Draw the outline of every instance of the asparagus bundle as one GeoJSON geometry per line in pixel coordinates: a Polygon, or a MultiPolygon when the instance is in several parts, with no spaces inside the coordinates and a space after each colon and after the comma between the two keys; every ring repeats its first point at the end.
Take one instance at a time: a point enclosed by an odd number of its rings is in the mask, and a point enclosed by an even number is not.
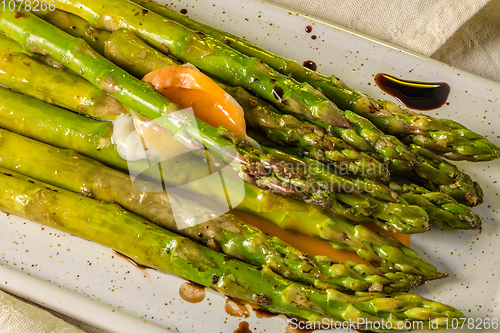
{"type": "MultiPolygon", "coordinates": [[[[395,275],[398,281],[393,281],[376,270],[370,269],[363,265],[345,265],[327,257],[318,261],[286,244],[277,238],[268,236],[252,226],[247,225],[237,217],[229,213],[217,216],[208,208],[190,199],[169,195],[162,191],[143,192],[136,189],[137,185],[133,186],[129,176],[69,150],[59,149],[0,129],[0,137],[2,141],[0,148],[0,167],[9,169],[62,188],[99,200],[116,203],[131,212],[148,219],[158,225],[233,257],[257,266],[266,265],[274,272],[290,280],[301,282],[322,289],[333,289],[358,291],[379,290],[386,292],[406,291],[418,285],[421,277],[403,274],[395,275]],[[171,205],[176,206],[176,210],[195,210],[199,214],[204,214],[211,221],[188,228],[183,228],[178,230],[171,205]],[[33,164],[43,166],[42,168],[32,168],[33,164]]],[[[153,189],[155,184],[143,183],[139,187],[153,189]]]]}
{"type": "Polygon", "coordinates": [[[204,247],[185,238],[167,231],[139,217],[124,210],[116,204],[105,203],[78,195],[56,187],[30,179],[16,172],[0,170],[0,209],[98,243],[111,248],[133,259],[139,264],[172,273],[223,293],[259,306],[269,311],[282,313],[307,319],[313,322],[320,322],[327,317],[334,320],[358,322],[358,318],[373,322],[387,321],[391,322],[391,327],[404,327],[405,321],[418,321],[430,328],[431,323],[439,327],[443,326],[446,319],[462,320],[463,314],[451,307],[415,295],[389,296],[377,293],[364,293],[357,295],[347,295],[333,289],[323,291],[298,283],[287,280],[273,273],[267,266],[257,267],[246,264],[238,260],[227,260],[227,256],[204,247]]]}
{"type": "MultiPolygon", "coordinates": [[[[389,203],[384,203],[371,199],[366,200],[340,194],[335,196],[338,201],[332,205],[331,212],[357,222],[373,222],[387,230],[397,230],[401,232],[411,232],[420,229],[416,225],[422,222],[422,216],[418,216],[418,210],[415,212],[415,205],[411,208],[389,203]],[[372,210],[372,218],[360,213],[363,208],[372,210]],[[349,206],[359,208],[353,212],[351,209],[346,209],[338,202],[341,201],[349,206]],[[356,200],[355,204],[350,200],[356,200]]],[[[119,29],[112,34],[106,41],[105,54],[108,58],[136,76],[140,77],[158,68],[175,64],[170,58],[164,56],[157,51],[148,47],[137,37],[127,30],[119,29]]],[[[240,88],[221,85],[243,106],[247,122],[251,124],[247,115],[249,111],[252,112],[252,106],[257,105],[256,108],[268,105],[263,105],[261,100],[250,95],[240,88]]],[[[469,209],[465,209],[466,213],[459,213],[450,220],[462,221],[459,228],[480,229],[480,218],[469,209]]],[[[317,169],[317,163],[307,159],[302,159],[310,165],[310,170],[319,179],[330,183],[335,183],[335,175],[323,168],[317,169]]],[[[359,183],[353,178],[353,187],[360,192],[367,192],[377,199],[392,201],[384,196],[384,192],[371,190],[372,191],[362,190],[370,185],[365,182],[359,183]]],[[[423,205],[416,205],[433,214],[433,222],[439,225],[445,225],[448,219],[447,214],[436,215],[433,205],[427,204],[423,205]]],[[[424,161],[422,167],[417,168],[415,173],[420,173],[425,168],[431,176],[436,173],[428,163],[424,161]]],[[[413,193],[411,203],[428,203],[427,199],[419,197],[421,191],[417,194],[413,193]]],[[[252,132],[251,136],[266,145],[268,144],[252,132]]],[[[462,212],[464,208],[459,209],[448,209],[448,211],[462,212]]],[[[461,188],[466,189],[462,181],[456,192],[461,188]]],[[[442,195],[432,192],[435,197],[442,195]]],[[[419,227],[427,228],[426,223],[419,227]]],[[[459,178],[466,180],[463,176],[459,178]]],[[[443,172],[439,171],[438,176],[443,172]]]]}
{"type": "MultiPolygon", "coordinates": [[[[414,211],[416,207],[404,207],[398,204],[386,205],[378,201],[372,200],[371,206],[364,209],[364,214],[368,215],[375,211],[374,216],[385,220],[378,224],[389,230],[396,230],[408,233],[421,232],[428,229],[428,225],[427,216],[414,211]],[[372,208],[375,202],[378,208],[372,208]],[[405,213],[401,216],[401,212],[405,213]]],[[[359,180],[351,182],[341,177],[337,177],[331,173],[327,175],[322,171],[316,171],[317,168],[311,168],[313,175],[321,179],[322,183],[327,185],[330,188],[335,187],[337,192],[350,192],[349,188],[361,189],[365,192],[369,192],[374,196],[384,200],[395,201],[395,197],[391,196],[391,191],[386,189],[382,186],[375,184],[368,184],[359,180]],[[342,185],[345,189],[337,189],[342,185]]],[[[33,73],[37,71],[41,74],[45,72],[45,77],[53,72],[49,68],[41,67],[28,59],[22,58],[17,61],[19,70],[14,69],[10,70],[11,75],[14,79],[14,85],[11,85],[8,79],[3,80],[3,83],[24,93],[32,94],[32,88],[30,81],[33,73]],[[15,81],[21,74],[26,74],[27,79],[15,81]],[[25,65],[30,63],[30,67],[25,65]]],[[[370,203],[365,198],[357,197],[350,194],[343,197],[342,202],[358,210],[362,209],[370,203]]],[[[57,101],[61,90],[64,90],[64,86],[54,87],[58,84],[54,83],[47,96],[41,96],[41,94],[34,94],[34,95],[47,101],[57,101]]],[[[352,215],[345,215],[346,210],[336,202],[331,204],[332,208],[339,214],[348,217],[352,215]]],[[[81,109],[79,105],[70,105],[63,100],[57,104],[66,105],[75,111],[84,112],[86,109],[81,109]]],[[[268,152],[268,156],[275,156],[277,160],[286,160],[286,156],[282,154],[277,155],[275,150],[268,152]]],[[[14,67],[15,59],[9,59],[9,66],[14,67]]],[[[92,95],[85,99],[85,95],[80,93],[80,97],[85,100],[92,99],[92,95]]],[[[13,46],[5,50],[10,53],[13,46]]],[[[5,74],[6,78],[9,73],[6,68],[5,74]]],[[[64,75],[58,72],[57,76],[64,75]]],[[[109,46],[113,41],[108,41],[109,46]]],[[[155,63],[160,63],[159,58],[155,63]]],[[[256,182],[252,182],[256,184],[263,186],[256,182]]],[[[119,30],[116,35],[120,35],[119,30]]],[[[71,75],[66,73],[67,77],[71,75]]],[[[378,221],[372,219],[369,221],[378,221]]]]}
{"type": "MultiPolygon", "coordinates": [[[[427,275],[426,279],[435,278],[440,274],[435,274],[432,272],[432,269],[424,266],[422,262],[419,262],[421,258],[417,257],[412,257],[412,253],[400,248],[401,252],[403,252],[414,261],[412,262],[403,260],[399,265],[398,270],[402,267],[407,270],[411,270],[413,268],[409,265],[417,263],[421,264],[420,269],[425,272],[425,270],[427,275]],[[434,274],[434,276],[434,277],[431,276],[434,274]]],[[[391,312],[388,310],[380,310],[389,308],[386,301],[384,304],[386,304],[386,308],[381,307],[379,304],[372,303],[368,304],[360,304],[364,301],[359,298],[357,298],[350,303],[356,303],[358,306],[356,312],[363,311],[367,311],[368,313],[373,312],[378,316],[380,311],[391,312]]],[[[422,300],[415,296],[410,295],[405,298],[408,300],[412,300],[417,303],[423,306],[429,306],[441,309],[439,310],[444,312],[448,311],[452,311],[455,309],[447,308],[441,308],[440,305],[436,305],[434,304],[430,305],[426,303],[422,300]]],[[[392,314],[386,315],[390,318],[398,318],[399,320],[403,319],[404,320],[408,320],[401,314],[393,316],[391,315],[396,313],[392,311],[392,314]]],[[[390,253],[395,254],[389,246],[381,250],[385,254],[390,253]]],[[[356,231],[354,234],[358,233],[362,233],[365,231],[360,228],[354,227],[356,231]]],[[[386,261],[388,262],[383,262],[383,265],[392,269],[395,269],[394,266],[389,265],[386,263],[391,261],[386,261]]],[[[319,312],[317,307],[314,310],[322,314],[323,314],[320,310],[319,312]]],[[[341,301],[337,302],[337,306],[343,306],[340,305],[341,301]]],[[[41,188],[44,188],[45,184],[40,184],[41,188]]],[[[355,268],[357,269],[361,269],[361,265],[355,268]]],[[[339,296],[339,299],[345,300],[345,297],[343,298],[339,296]]],[[[378,246],[375,241],[375,244],[374,248],[378,246]]],[[[399,247],[393,244],[392,244],[393,247],[399,247]]],[[[410,313],[415,314],[415,310],[410,313]]],[[[423,318],[420,314],[418,318],[423,318]]],[[[348,235],[344,233],[344,237],[348,235]]],[[[369,236],[367,234],[362,237],[369,236]]],[[[322,307],[321,310],[326,311],[322,307]]],[[[347,318],[344,315],[343,319],[347,318]]],[[[271,152],[269,155],[273,155],[271,152]]],[[[368,271],[364,271],[365,274],[368,271]]],[[[352,304],[348,305],[352,307],[352,304]]],[[[374,250],[377,252],[377,249],[374,250]]],[[[358,296],[361,297],[361,294],[358,296]]],[[[366,246],[367,244],[363,244],[366,246]]],[[[331,299],[328,300],[331,301],[331,299]]],[[[356,307],[356,305],[353,306],[356,307]]],[[[14,186],[15,188],[15,183],[14,186]]],[[[367,295],[362,295],[365,296],[367,295]]],[[[255,302],[255,297],[254,300],[255,302]]],[[[306,317],[309,318],[311,317],[306,317]]],[[[387,317],[382,317],[385,318],[387,317]]]]}
{"type": "MultiPolygon", "coordinates": [[[[361,225],[354,226],[345,220],[325,213],[319,206],[310,205],[245,184],[245,199],[238,208],[264,217],[285,228],[294,230],[330,241],[335,249],[355,252],[362,258],[379,266],[409,274],[422,275],[424,280],[443,278],[448,274],[438,273],[434,267],[423,259],[415,252],[391,237],[383,234],[378,234],[361,225]],[[262,209],[266,207],[281,211],[277,214],[267,214],[262,209]]],[[[127,162],[120,158],[114,146],[109,145],[112,128],[111,123],[93,120],[2,88],[0,88],[0,127],[35,139],[56,146],[73,149],[83,154],[120,169],[127,170],[127,162]]],[[[180,170],[176,171],[180,180],[186,173],[191,174],[198,169],[193,164],[193,169],[186,170],[183,163],[175,163],[180,170]]],[[[128,168],[134,168],[134,162],[129,162],[128,168]]]]}
{"type": "MultiPolygon", "coordinates": [[[[364,301],[362,301],[358,298],[353,301],[354,304],[354,301],[359,301],[355,304],[358,304],[358,308],[357,308],[356,312],[362,311],[373,312],[378,315],[380,311],[384,311],[389,312],[389,310],[380,310],[383,308],[378,304],[373,303],[360,305],[364,301]],[[377,310],[373,309],[377,308],[377,310]]],[[[441,308],[440,305],[434,304],[431,305],[426,303],[418,297],[410,295],[405,298],[408,300],[412,299],[411,300],[425,307],[430,306],[434,308],[440,308],[440,311],[446,312],[447,311],[452,311],[455,309],[447,308],[441,308]]],[[[429,267],[425,267],[425,265],[423,265],[419,268],[429,271],[427,273],[427,279],[432,278],[432,271],[429,267]]],[[[387,247],[383,249],[382,248],[382,252],[386,254],[389,253],[395,254],[397,252],[392,252],[391,247],[387,247]]],[[[411,267],[404,267],[405,265],[409,265],[409,263],[403,260],[398,269],[402,267],[407,270],[407,269],[411,269],[411,267]]],[[[413,261],[412,264],[420,262],[419,261],[419,257],[412,257],[413,261]]],[[[400,250],[410,257],[411,257],[412,253],[405,250],[406,251],[401,250],[401,247],[400,250]]],[[[356,232],[354,233],[358,232],[362,233],[365,231],[362,229],[358,229],[360,228],[355,227],[356,232]]],[[[400,320],[402,319],[404,320],[408,319],[399,314],[397,317],[400,320]]],[[[394,270],[394,266],[387,265],[387,263],[383,263],[385,267],[389,267],[394,270]]],[[[337,302],[339,303],[334,303],[338,306],[342,306],[341,302],[337,302]]],[[[389,318],[396,318],[396,317],[389,314],[389,318]]],[[[361,269],[361,265],[360,265],[355,269],[361,269]]],[[[345,297],[343,298],[339,296],[339,299],[345,300],[345,297]]],[[[384,301],[384,304],[388,304],[386,303],[390,301],[384,301]]],[[[415,310],[410,313],[415,314],[415,310]]],[[[328,301],[332,301],[331,297],[328,301]]],[[[384,309],[388,309],[387,305],[384,309]]],[[[347,318],[344,315],[343,319],[347,318]]],[[[392,245],[396,248],[398,246],[392,245]]],[[[317,308],[313,309],[317,311],[317,308]]],[[[421,318],[421,315],[419,315],[419,318],[421,318]]],[[[347,234],[344,233],[345,237],[347,234]]],[[[379,246],[375,244],[376,246],[373,247],[379,246]]],[[[41,186],[45,186],[44,184],[41,186]]],[[[367,233],[365,237],[368,235],[367,233]]],[[[309,318],[311,317],[307,317],[305,318],[309,318]]],[[[351,305],[348,306],[352,306],[352,303],[351,305]]],[[[321,310],[325,311],[324,309],[321,310]]],[[[366,275],[366,270],[365,273],[366,275]]],[[[437,276],[436,274],[435,277],[437,276]]],[[[254,300],[255,302],[255,297],[254,300]]],[[[330,303],[329,306],[331,305],[330,303]]]]}
{"type": "Polygon", "coordinates": [[[285,75],[289,75],[301,82],[307,82],[327,96],[343,110],[350,110],[361,116],[369,119],[381,130],[385,133],[398,136],[406,142],[416,144],[452,160],[484,161],[496,159],[500,156],[500,149],[484,137],[449,119],[437,119],[430,116],[403,109],[391,102],[382,100],[378,101],[360,92],[350,89],[336,76],[329,77],[310,70],[300,65],[295,61],[283,58],[259,47],[243,39],[198,22],[174,11],[151,0],[132,0],[135,2],[169,19],[177,22],[191,29],[202,32],[249,56],[259,58],[271,67],[285,75]]]}
{"type": "MultiPolygon", "coordinates": [[[[77,2],[61,2],[55,1],[56,7],[80,16],[96,27],[114,31],[119,28],[129,28],[138,34],[156,48],[172,53],[175,57],[191,63],[224,82],[233,85],[240,85],[273,103],[283,110],[305,118],[316,124],[323,126],[355,148],[372,154],[381,161],[389,159],[399,168],[410,169],[418,166],[418,162],[413,154],[396,138],[384,134],[368,121],[361,118],[349,111],[344,113],[337,109],[335,115],[344,115],[345,125],[334,124],[319,117],[311,117],[306,114],[292,110],[287,107],[290,102],[282,103],[285,96],[282,91],[275,86],[262,90],[256,87],[262,82],[276,82],[274,77],[263,78],[254,74],[255,67],[253,63],[248,63],[247,59],[253,59],[236,52],[222,43],[206,35],[201,35],[166,19],[139,6],[125,1],[119,4],[120,10],[114,10],[115,2],[98,2],[92,3],[86,2],[84,7],[77,2]],[[113,16],[114,25],[107,25],[98,17],[104,17],[111,12],[113,16]],[[198,53],[188,52],[194,48],[198,49],[198,53]]],[[[274,73],[271,69],[267,68],[266,73],[274,73]]],[[[262,67],[263,62],[257,64],[262,67]]]]}
{"type": "MultiPolygon", "coordinates": [[[[175,112],[179,108],[150,87],[101,57],[82,40],[67,35],[55,27],[22,9],[23,20],[19,20],[19,15],[9,11],[3,12],[0,24],[0,30],[16,40],[26,48],[48,53],[59,61],[64,60],[64,64],[119,100],[143,117],[154,119],[157,124],[164,127],[193,148],[199,149],[202,144],[218,157],[224,160],[233,161],[236,170],[246,179],[253,180],[255,184],[291,197],[316,204],[327,205],[333,198],[329,188],[323,182],[318,182],[306,172],[303,162],[291,156],[287,156],[287,161],[280,161],[256,149],[245,139],[222,128],[217,129],[199,120],[184,115],[180,118],[175,112]],[[37,32],[37,48],[32,46],[33,31],[37,32]],[[227,147],[236,148],[235,152],[227,147]]],[[[342,190],[348,185],[336,187],[342,190]]]]}

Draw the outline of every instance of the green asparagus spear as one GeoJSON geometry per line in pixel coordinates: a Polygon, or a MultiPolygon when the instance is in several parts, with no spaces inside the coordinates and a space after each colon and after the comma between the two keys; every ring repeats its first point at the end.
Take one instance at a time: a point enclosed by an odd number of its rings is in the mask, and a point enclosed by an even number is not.
{"type": "Polygon", "coordinates": [[[369,119],[381,130],[385,133],[397,136],[440,154],[445,157],[454,160],[460,160],[479,161],[492,160],[500,156],[500,149],[484,137],[469,130],[462,125],[447,119],[437,119],[430,116],[403,109],[391,102],[382,100],[377,101],[367,95],[349,88],[336,76],[329,77],[305,68],[294,61],[281,57],[259,47],[243,39],[191,19],[151,0],[132,0],[140,5],[169,19],[177,22],[191,29],[205,33],[244,54],[260,59],[273,68],[283,74],[290,75],[300,82],[307,82],[324,94],[343,110],[350,110],[361,116],[369,119]]]}
{"type": "Polygon", "coordinates": [[[20,91],[29,86],[29,94],[32,96],[68,109],[77,110],[81,113],[100,119],[114,119],[128,112],[121,103],[79,76],[74,75],[54,69],[47,65],[42,64],[23,53],[25,52],[21,45],[0,34],[0,83],[13,89],[20,91]],[[61,87],[64,87],[65,93],[61,95],[61,87]],[[47,84],[48,81],[55,84],[47,84]]]}
{"type": "MultiPolygon", "coordinates": [[[[355,226],[342,219],[327,214],[318,206],[313,206],[245,184],[245,200],[239,205],[238,209],[264,217],[286,229],[290,229],[330,241],[333,247],[339,250],[345,250],[357,253],[360,257],[379,266],[385,267],[393,271],[399,271],[410,274],[422,275],[425,280],[444,278],[447,274],[438,273],[435,268],[420,257],[415,252],[389,236],[375,233],[360,225],[355,226]]],[[[115,147],[109,144],[112,128],[110,123],[90,119],[0,87],[0,127],[61,148],[69,148],[119,169],[127,170],[127,164],[118,154],[115,147]]],[[[186,171],[184,167],[188,161],[178,164],[182,170],[186,171]]],[[[178,179],[168,179],[175,184],[178,179]]],[[[179,170],[177,175],[184,175],[179,170]]]]}
{"type": "Polygon", "coordinates": [[[204,247],[185,238],[169,232],[135,215],[124,210],[118,205],[87,198],[47,184],[39,182],[9,170],[0,170],[0,209],[8,212],[58,229],[98,243],[111,248],[131,258],[140,264],[175,274],[204,286],[213,288],[225,294],[257,305],[269,311],[283,313],[313,321],[320,321],[326,318],[343,321],[356,321],[363,319],[374,322],[383,319],[391,322],[392,326],[403,325],[407,321],[419,321],[426,325],[431,322],[442,326],[446,319],[456,318],[460,320],[463,315],[457,309],[414,295],[405,295],[390,297],[377,293],[364,293],[357,295],[346,295],[332,289],[322,291],[284,279],[273,273],[266,265],[260,268],[252,266],[235,259],[229,261],[227,256],[204,247]]]}
{"type": "Polygon", "coordinates": [[[448,162],[435,153],[427,149],[417,145],[411,144],[410,148],[418,157],[423,165],[409,173],[403,174],[406,176],[418,181],[423,182],[424,186],[433,191],[440,191],[449,195],[460,203],[470,206],[475,206],[481,204],[484,198],[482,189],[478,183],[472,180],[470,176],[461,171],[458,167],[448,162]]]}
{"type": "Polygon", "coordinates": [[[109,31],[98,29],[94,27],[84,20],[77,16],[55,9],[57,10],[37,11],[32,13],[38,15],[48,22],[56,26],[67,33],[75,37],[79,37],[83,39],[97,52],[102,55],[104,54],[104,41],[109,37],[110,33],[109,31]]]}
{"type": "Polygon", "coordinates": [[[0,167],[16,171],[33,178],[99,200],[117,203],[129,211],[145,218],[158,225],[233,257],[258,266],[267,265],[276,273],[290,280],[301,282],[322,289],[329,288],[358,291],[367,291],[376,288],[372,283],[379,283],[382,291],[392,291],[397,287],[413,288],[419,279],[411,278],[405,286],[399,283],[393,287],[392,281],[379,272],[365,269],[354,272],[350,267],[337,262],[331,258],[324,259],[320,262],[291,247],[275,237],[268,236],[256,228],[247,225],[236,216],[228,213],[217,217],[210,209],[195,201],[160,191],[143,192],[136,188],[155,188],[154,184],[143,183],[133,185],[130,176],[72,151],[61,149],[32,140],[4,130],[0,130],[0,167]],[[192,227],[179,229],[171,205],[175,207],[175,211],[189,210],[198,212],[212,220],[192,227]],[[33,169],[33,165],[43,166],[33,169]],[[363,280],[358,273],[363,274],[363,280]]]}
{"type": "Polygon", "coordinates": [[[481,230],[482,219],[480,215],[475,213],[467,206],[459,203],[447,194],[440,192],[432,192],[415,184],[405,184],[401,185],[391,181],[390,187],[396,191],[402,199],[413,205],[417,205],[425,209],[429,216],[431,223],[436,225],[444,230],[455,230],[459,229],[472,230],[481,230]]]}
{"type": "MultiPolygon", "coordinates": [[[[141,116],[151,119],[173,133],[175,137],[198,149],[201,143],[218,158],[231,161],[236,170],[243,170],[242,177],[253,180],[255,184],[280,193],[315,204],[328,204],[332,199],[332,194],[312,177],[299,168],[294,168],[263,153],[255,148],[244,138],[221,127],[215,128],[184,113],[180,117],[176,112],[179,108],[146,84],[136,79],[98,54],[82,40],[66,34],[48,23],[26,11],[22,10],[17,12],[5,11],[1,12],[0,31],[22,44],[25,49],[49,54],[65,65],[122,102],[141,116]]],[[[299,165],[304,164],[299,160],[290,156],[287,161],[299,165]]]]}

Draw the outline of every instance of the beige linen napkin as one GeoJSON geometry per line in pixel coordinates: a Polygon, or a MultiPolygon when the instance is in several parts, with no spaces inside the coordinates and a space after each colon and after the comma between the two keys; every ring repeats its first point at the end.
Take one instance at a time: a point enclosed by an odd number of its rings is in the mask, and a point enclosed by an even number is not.
{"type": "Polygon", "coordinates": [[[449,64],[473,73],[498,81],[500,81],[500,0],[491,1],[473,17],[457,30],[455,34],[440,48],[431,56],[432,58],[449,64]]]}
{"type": "Polygon", "coordinates": [[[14,297],[0,290],[0,332],[5,333],[18,333],[22,332],[45,333],[83,333],[83,331],[71,325],[42,309],[29,304],[14,297]]]}
{"type": "Polygon", "coordinates": [[[428,56],[432,54],[442,45],[470,18],[486,5],[488,0],[389,0],[266,0],[266,2],[273,3],[313,17],[345,27],[416,52],[428,56]]]}

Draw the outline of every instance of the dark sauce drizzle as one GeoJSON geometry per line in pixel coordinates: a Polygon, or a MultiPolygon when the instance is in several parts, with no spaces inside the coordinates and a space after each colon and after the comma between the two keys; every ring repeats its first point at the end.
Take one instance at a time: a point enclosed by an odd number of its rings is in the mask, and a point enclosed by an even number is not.
{"type": "Polygon", "coordinates": [[[303,62],[303,66],[311,70],[316,71],[317,69],[317,65],[314,61],[310,60],[307,60],[303,62]]]}
{"type": "Polygon", "coordinates": [[[380,89],[386,93],[396,98],[407,107],[409,108],[423,111],[437,109],[446,103],[450,90],[450,86],[444,82],[425,82],[406,80],[382,73],[378,73],[375,77],[375,82],[380,89]]]}
{"type": "Polygon", "coordinates": [[[242,321],[241,323],[240,321],[238,328],[232,333],[252,333],[252,331],[250,329],[248,322],[244,321],[242,321]]]}

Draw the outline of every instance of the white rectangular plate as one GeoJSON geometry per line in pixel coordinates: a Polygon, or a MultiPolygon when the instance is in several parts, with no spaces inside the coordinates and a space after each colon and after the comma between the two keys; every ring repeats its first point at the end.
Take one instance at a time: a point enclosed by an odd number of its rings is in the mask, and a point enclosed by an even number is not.
{"type": "MultiPolygon", "coordinates": [[[[205,300],[197,304],[186,303],[179,296],[179,288],[184,281],[172,276],[138,268],[110,250],[78,238],[3,213],[0,217],[0,288],[4,289],[112,332],[234,332],[242,320],[248,322],[252,332],[286,332],[287,323],[283,316],[259,319],[253,314],[245,319],[228,316],[224,310],[225,300],[221,295],[208,291],[205,300]]],[[[378,98],[394,100],[380,91],[373,82],[374,75],[383,72],[409,79],[429,81],[446,81],[452,86],[448,105],[429,114],[455,119],[500,145],[500,103],[497,98],[500,94],[500,84],[333,26],[258,1],[210,0],[188,0],[171,4],[176,11],[185,8],[188,15],[206,23],[244,37],[274,52],[300,61],[311,60],[318,64],[318,71],[339,76],[350,86],[378,98]],[[313,30],[308,34],[305,27],[310,25],[313,30]]],[[[496,180],[500,170],[500,162],[494,161],[485,163],[459,163],[462,168],[481,184],[485,192],[485,203],[475,210],[484,217],[484,230],[481,234],[474,232],[443,232],[436,230],[412,237],[412,247],[440,270],[449,272],[451,276],[444,280],[429,283],[417,289],[416,293],[454,306],[474,320],[475,327],[492,332],[497,330],[487,329],[485,320],[500,319],[498,300],[500,268],[495,253],[500,253],[499,231],[500,187],[496,180]]]]}

